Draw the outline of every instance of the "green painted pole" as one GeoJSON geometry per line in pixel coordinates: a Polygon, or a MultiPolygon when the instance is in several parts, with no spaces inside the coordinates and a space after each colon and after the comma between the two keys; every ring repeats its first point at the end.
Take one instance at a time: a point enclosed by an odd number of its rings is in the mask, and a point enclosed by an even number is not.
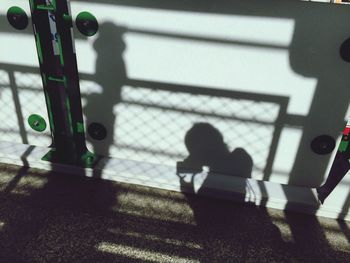
{"type": "Polygon", "coordinates": [[[92,167],[96,161],[96,156],[87,150],[85,139],[78,71],[74,45],[72,37],[72,22],[68,0],[30,0],[31,15],[42,79],[48,113],[53,143],[51,151],[42,158],[50,162],[70,164],[85,167],[92,167]]]}

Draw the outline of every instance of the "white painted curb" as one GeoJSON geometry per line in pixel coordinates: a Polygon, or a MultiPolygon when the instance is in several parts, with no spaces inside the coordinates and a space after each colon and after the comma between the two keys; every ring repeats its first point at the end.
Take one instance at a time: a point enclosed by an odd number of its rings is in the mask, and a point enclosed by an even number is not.
{"type": "MultiPolygon", "coordinates": [[[[294,211],[331,218],[340,218],[350,221],[350,215],[348,211],[342,211],[343,204],[336,200],[344,200],[344,196],[349,194],[349,189],[342,184],[334,191],[324,205],[320,206],[317,201],[315,189],[304,187],[285,185],[269,182],[217,174],[215,174],[208,179],[202,189],[203,195],[219,198],[246,202],[277,209],[294,211]]],[[[96,173],[103,179],[181,192],[179,178],[176,174],[176,167],[157,164],[112,158],[104,158],[100,160],[94,169],[60,164],[54,164],[40,159],[48,152],[48,148],[8,142],[0,142],[0,162],[65,173],[80,174],[91,177],[96,173]]],[[[195,190],[198,190],[207,174],[204,172],[195,176],[195,190]]],[[[186,193],[189,189],[183,189],[186,193]]]]}

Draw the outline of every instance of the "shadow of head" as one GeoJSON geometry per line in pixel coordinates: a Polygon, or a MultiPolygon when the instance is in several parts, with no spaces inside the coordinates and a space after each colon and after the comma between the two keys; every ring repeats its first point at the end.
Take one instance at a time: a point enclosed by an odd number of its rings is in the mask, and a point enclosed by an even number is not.
{"type": "Polygon", "coordinates": [[[229,153],[227,146],[224,142],[223,136],[217,128],[208,123],[195,123],[192,127],[185,135],[185,144],[191,158],[194,161],[196,161],[203,165],[209,165],[213,159],[219,158],[229,153]]]}
{"type": "Polygon", "coordinates": [[[96,51],[102,51],[113,52],[117,50],[121,53],[126,50],[126,45],[123,39],[123,36],[127,29],[111,22],[105,22],[99,25],[98,36],[95,42],[94,43],[94,47],[96,51]],[[109,49],[112,48],[112,50],[109,49]]]}
{"type": "Polygon", "coordinates": [[[196,170],[202,170],[203,166],[208,166],[210,172],[225,174],[243,177],[251,177],[251,174],[253,163],[252,159],[248,153],[242,148],[236,148],[234,151],[230,152],[227,145],[225,144],[223,136],[217,128],[208,123],[195,123],[185,135],[185,144],[189,154],[182,164],[185,167],[196,170]]]}

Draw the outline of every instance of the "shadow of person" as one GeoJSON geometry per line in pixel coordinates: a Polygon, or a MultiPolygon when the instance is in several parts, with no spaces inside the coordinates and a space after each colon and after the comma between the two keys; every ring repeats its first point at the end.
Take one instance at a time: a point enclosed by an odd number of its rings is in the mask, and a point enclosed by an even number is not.
{"type": "Polygon", "coordinates": [[[88,133],[87,140],[91,143],[93,147],[92,151],[97,154],[103,156],[109,156],[110,146],[115,142],[114,133],[114,129],[116,120],[116,116],[114,112],[114,106],[121,101],[121,90],[126,81],[127,76],[125,63],[122,55],[126,48],[123,36],[125,29],[107,21],[99,26],[99,34],[93,45],[97,54],[95,74],[95,80],[102,88],[102,93],[91,93],[86,96],[86,104],[83,110],[86,118],[86,122],[88,126],[88,133]]]}
{"type": "Polygon", "coordinates": [[[197,227],[197,237],[201,242],[205,255],[202,262],[225,262],[229,259],[233,262],[246,262],[260,256],[276,262],[286,262],[280,257],[288,253],[278,253],[283,249],[285,244],[278,229],[271,221],[266,209],[244,204],[236,203],[225,200],[218,200],[221,196],[220,191],[214,190],[216,182],[224,177],[227,185],[231,185],[229,179],[237,178],[232,185],[239,191],[239,200],[243,202],[246,188],[246,179],[251,177],[253,162],[249,154],[243,148],[238,148],[231,152],[228,148],[220,131],[208,123],[195,123],[185,136],[185,145],[190,155],[183,161],[177,163],[177,174],[179,178],[181,188],[193,212],[197,227]],[[196,178],[204,173],[208,174],[197,191],[196,178]],[[210,196],[215,198],[197,197],[194,193],[199,195],[210,196]]]}
{"type": "MultiPolygon", "coordinates": [[[[216,197],[222,195],[221,191],[217,190],[217,186],[221,184],[218,188],[220,189],[224,184],[228,186],[227,182],[222,182],[222,177],[228,176],[235,177],[250,178],[253,165],[253,161],[249,154],[242,148],[237,148],[231,152],[226,144],[220,131],[210,124],[202,122],[203,123],[195,123],[185,135],[185,145],[189,153],[188,157],[183,161],[177,163],[177,174],[180,180],[181,192],[197,193],[203,195],[216,197]],[[201,184],[199,188],[197,181],[201,184]],[[220,177],[216,176],[220,173],[220,177]]],[[[244,200],[246,188],[246,181],[244,180],[235,180],[233,184],[234,189],[229,189],[234,191],[236,200],[240,201],[244,200]]]]}
{"type": "Polygon", "coordinates": [[[247,178],[251,177],[253,162],[249,154],[242,148],[236,148],[234,151],[230,152],[227,145],[225,144],[224,139],[220,131],[210,124],[208,123],[197,123],[185,134],[185,145],[190,155],[183,161],[178,163],[178,169],[183,169],[195,172],[201,172],[204,166],[209,167],[209,176],[213,174],[221,174],[237,176],[247,178]]]}

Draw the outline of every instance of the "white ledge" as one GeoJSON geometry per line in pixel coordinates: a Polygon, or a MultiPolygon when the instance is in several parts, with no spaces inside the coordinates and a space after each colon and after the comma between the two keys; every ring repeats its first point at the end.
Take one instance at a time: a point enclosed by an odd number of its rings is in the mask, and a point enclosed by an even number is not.
{"type": "MultiPolygon", "coordinates": [[[[288,185],[284,185],[276,183],[217,174],[209,177],[202,189],[203,195],[220,198],[246,202],[277,209],[294,211],[332,218],[341,218],[345,220],[350,220],[350,216],[348,211],[342,212],[342,205],[337,202],[339,195],[341,200],[344,199],[344,195],[348,190],[341,187],[332,193],[331,197],[326,201],[324,205],[320,206],[317,201],[315,189],[288,185]]],[[[103,179],[158,188],[180,192],[181,188],[179,178],[176,174],[176,166],[169,166],[136,161],[113,158],[104,158],[99,161],[94,169],[60,164],[54,164],[40,159],[50,150],[47,148],[7,142],[0,142],[0,162],[59,172],[77,174],[83,175],[91,177],[96,173],[103,179]]],[[[195,186],[197,190],[206,175],[204,172],[196,175],[195,186]]],[[[187,192],[190,190],[185,188],[181,190],[187,192]]]]}

